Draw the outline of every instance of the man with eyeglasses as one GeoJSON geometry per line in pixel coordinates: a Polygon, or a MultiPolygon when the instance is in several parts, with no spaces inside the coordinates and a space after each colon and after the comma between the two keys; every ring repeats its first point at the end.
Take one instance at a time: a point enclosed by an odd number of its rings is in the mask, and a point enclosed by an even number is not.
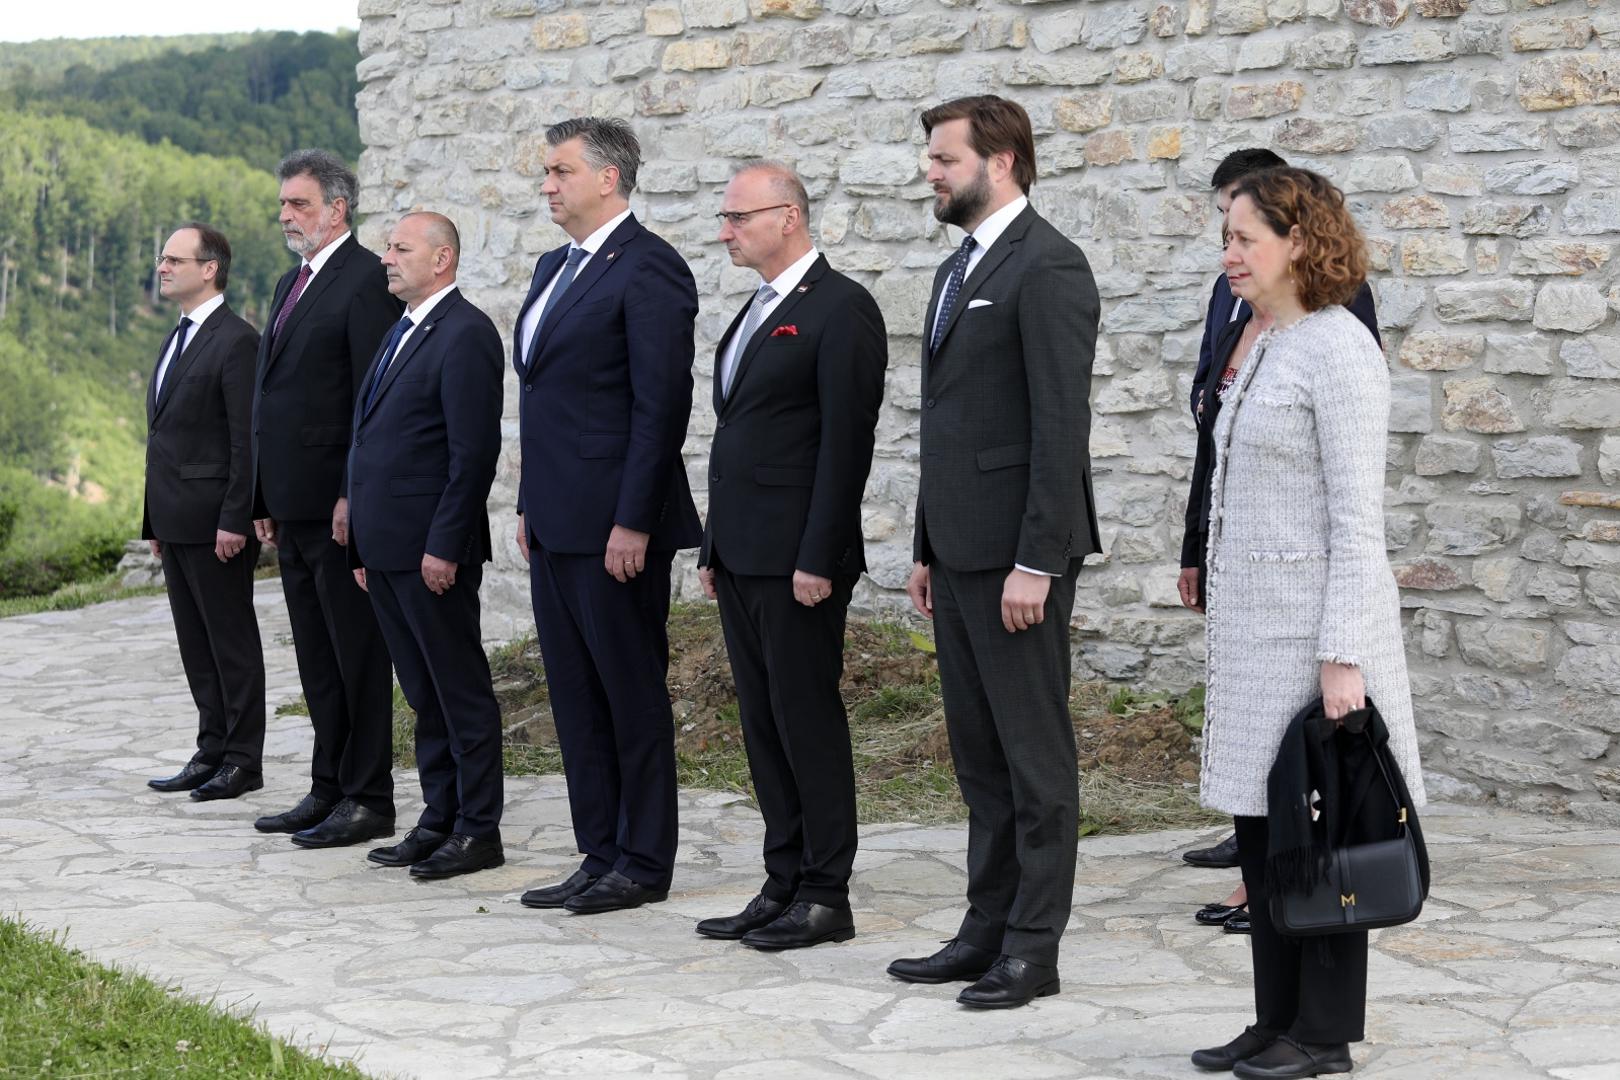
{"type": "Polygon", "coordinates": [[[766,950],[801,948],[855,936],[847,889],[857,847],[855,784],[846,713],[840,693],[846,613],[854,586],[865,566],[860,506],[872,455],[887,358],[886,330],[879,307],[865,288],[831,268],[809,239],[809,199],[801,180],[785,165],[765,161],[742,167],[724,191],[718,236],[734,264],[756,271],[762,281],[717,344],[713,390],[716,427],[709,459],[709,506],[698,568],[702,587],[719,605],[754,789],[765,822],[763,887],[739,914],[702,920],[697,933],[766,950]]]}
{"type": "Polygon", "coordinates": [[[224,295],[232,258],[228,239],[210,226],[195,221],[173,232],[156,261],[160,295],[180,308],[180,321],[164,340],[147,396],[148,439],[142,534],[161,561],[181,658],[198,714],[196,752],[175,776],[147,781],[151,788],[164,792],[188,791],[198,801],[234,798],[263,786],[261,758],[265,734],[265,675],[259,630],[253,606],[253,570],[260,549],[251,526],[252,481],[249,457],[249,430],[255,357],[260,336],[226,304],[224,295]]]}
{"type": "Polygon", "coordinates": [[[681,455],[690,413],[697,299],[693,275],[673,247],[638,223],[628,203],[641,159],[639,143],[627,122],[586,116],[548,128],[543,191],[552,217],[571,241],[539,258],[513,337],[519,392],[521,463],[516,544],[531,569],[532,598],[582,866],[563,882],[524,893],[523,905],[590,915],[665,900],[673,870],[677,833],[673,716],[667,690],[667,622],[674,551],[697,546],[701,531],[681,455]]]}

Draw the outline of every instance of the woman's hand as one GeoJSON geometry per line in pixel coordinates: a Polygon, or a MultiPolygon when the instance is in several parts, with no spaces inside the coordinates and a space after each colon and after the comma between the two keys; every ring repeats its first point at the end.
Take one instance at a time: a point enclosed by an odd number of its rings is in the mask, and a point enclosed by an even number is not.
{"type": "Polygon", "coordinates": [[[1199,584],[1200,572],[1198,567],[1186,567],[1181,570],[1177,584],[1180,599],[1185,607],[1196,612],[1203,613],[1205,608],[1198,603],[1199,584]]]}
{"type": "Polygon", "coordinates": [[[1331,720],[1341,723],[1346,714],[1365,707],[1365,685],[1363,676],[1358,667],[1332,662],[1324,662],[1321,667],[1321,688],[1325,714],[1331,720]]]}

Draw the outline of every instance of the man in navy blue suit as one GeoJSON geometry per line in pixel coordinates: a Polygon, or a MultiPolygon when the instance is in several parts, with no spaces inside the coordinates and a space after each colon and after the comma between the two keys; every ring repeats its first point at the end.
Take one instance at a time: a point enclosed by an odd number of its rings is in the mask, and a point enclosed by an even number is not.
{"type": "Polygon", "coordinates": [[[503,370],[502,345],[493,323],[455,288],[460,239],[452,221],[436,213],[412,213],[395,226],[381,261],[391,291],[408,309],[379,348],[357,393],[345,491],[349,507],[349,560],[356,582],[368,592],[402,688],[417,717],[415,746],[425,806],[418,823],[400,843],[370,851],[370,862],[409,867],[412,878],[437,879],[502,865],[505,859],[498,829],[503,803],[500,715],[481,641],[478,589],[492,550],[486,504],[500,450],[503,370]]]}
{"type": "Polygon", "coordinates": [[[629,211],[641,149],[624,121],[588,117],[564,121],[548,129],[545,184],[551,217],[572,241],[540,258],[514,334],[514,364],[520,380],[521,473],[516,543],[531,567],[532,597],[582,866],[564,882],[524,893],[524,905],[587,914],[634,907],[667,898],[676,844],[676,796],[672,714],[667,689],[667,621],[673,553],[700,542],[701,530],[681,455],[691,407],[696,293],[693,275],[673,247],[643,227],[629,211]]]}

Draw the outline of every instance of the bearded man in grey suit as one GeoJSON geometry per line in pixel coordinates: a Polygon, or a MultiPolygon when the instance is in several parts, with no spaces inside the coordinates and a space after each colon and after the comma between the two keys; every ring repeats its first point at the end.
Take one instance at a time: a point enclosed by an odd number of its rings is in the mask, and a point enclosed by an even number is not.
{"type": "Polygon", "coordinates": [[[1068,710],[1070,667],[1068,626],[1081,560],[1100,549],[1089,474],[1089,391],[1099,314],[1098,292],[1084,254],[1032,209],[1026,196],[1036,177],[1032,128],[1023,107],[992,95],[950,101],[923,113],[937,219],[967,231],[961,246],[937,271],[923,334],[921,476],[908,595],[919,612],[934,620],[947,727],[961,791],[970,813],[966,915],[955,938],[933,956],[896,960],[888,970],[897,978],[918,982],[972,981],[956,1000],[978,1008],[1010,1008],[1059,991],[1057,955],[1072,900],[1078,820],[1078,782],[1074,736],[1068,710]]]}

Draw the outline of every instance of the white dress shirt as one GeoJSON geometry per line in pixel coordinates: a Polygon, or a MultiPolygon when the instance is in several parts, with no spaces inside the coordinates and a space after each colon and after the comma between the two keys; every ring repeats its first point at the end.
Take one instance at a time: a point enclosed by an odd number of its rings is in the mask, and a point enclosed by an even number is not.
{"type": "MultiPolygon", "coordinates": [[[[350,236],[350,231],[346,230],[324,247],[311,258],[304,260],[304,264],[310,268],[310,282],[319,273],[331,256],[350,236]]],[[[308,281],[306,281],[306,291],[308,287],[308,281]]]]}
{"type": "MultiPolygon", "coordinates": [[[[972,273],[989,249],[1018,215],[1030,204],[1027,196],[1020,195],[1011,202],[986,217],[971,233],[977,243],[970,253],[964,273],[964,283],[972,273]]],[[[930,328],[930,341],[937,330],[939,318],[945,313],[938,311],[935,316],[935,325],[930,328]]]]}
{"type": "MultiPolygon", "coordinates": [[[[551,279],[524,314],[520,326],[520,337],[522,346],[519,356],[526,364],[534,336],[547,301],[566,264],[566,258],[551,279]]],[[[575,281],[611,234],[632,214],[628,207],[591,234],[583,241],[573,246],[584,250],[586,254],[575,269],[575,281]]]]}
{"type": "MultiPolygon", "coordinates": [[[[774,298],[762,308],[757,326],[764,326],[771,314],[787,295],[797,288],[810,268],[820,256],[818,251],[813,245],[808,252],[802,256],[771,281],[760,283],[770,285],[775,294],[774,298]]],[[[731,336],[722,355],[720,371],[722,388],[733,378],[734,367],[745,343],[737,340],[746,321],[746,316],[731,336]]]]}
{"type": "MultiPolygon", "coordinates": [[[[193,342],[202,324],[220,307],[225,303],[224,293],[220,293],[205,301],[189,312],[182,309],[180,317],[191,319],[193,324],[187,331],[185,344],[187,348],[193,342]]],[[[177,358],[176,347],[179,341],[179,335],[174,335],[171,339],[154,378],[154,394],[160,394],[165,377],[172,361],[177,358]]]]}
{"type": "Polygon", "coordinates": [[[415,332],[425,321],[429,313],[449,292],[457,287],[457,282],[453,279],[448,284],[425,299],[414,308],[407,308],[405,315],[411,319],[412,325],[401,338],[394,354],[397,357],[415,332]]]}

